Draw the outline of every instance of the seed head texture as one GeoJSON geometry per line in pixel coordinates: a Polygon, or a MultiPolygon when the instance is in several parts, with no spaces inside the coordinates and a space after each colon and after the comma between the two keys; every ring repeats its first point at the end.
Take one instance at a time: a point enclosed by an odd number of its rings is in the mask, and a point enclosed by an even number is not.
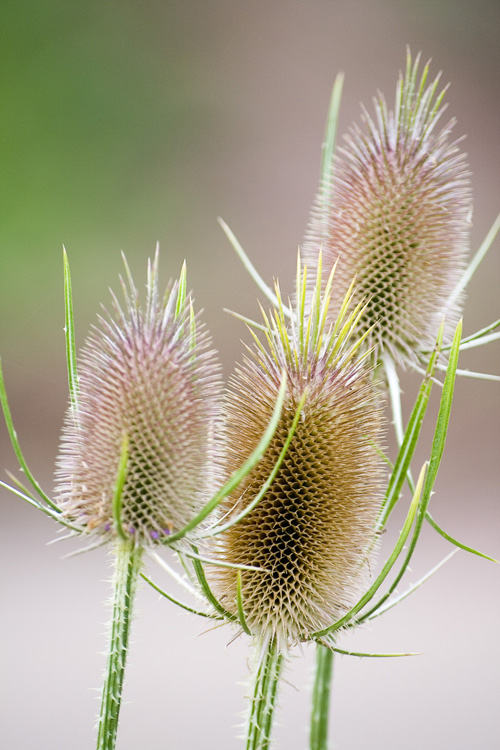
{"type": "Polygon", "coordinates": [[[359,333],[376,324],[366,340],[374,348],[377,358],[384,350],[398,363],[417,359],[418,350],[432,349],[442,318],[446,317],[445,340],[449,340],[460,315],[461,297],[449,300],[463,272],[468,247],[472,205],[465,154],[459,151],[458,141],[449,140],[454,121],[438,130],[444,92],[436,94],[439,77],[426,87],[428,65],[424,68],[421,78],[417,78],[419,58],[413,64],[408,54],[406,76],[398,82],[394,112],[389,110],[381,94],[375,100],[375,120],[364,110],[362,127],[354,125],[333,160],[331,182],[322,185],[306,232],[303,255],[309,266],[314,267],[322,248],[325,276],[339,258],[330,312],[335,315],[351,279],[356,275],[358,299],[367,298],[369,302],[359,333]]]}
{"type": "Polygon", "coordinates": [[[209,339],[198,319],[193,317],[189,300],[179,298],[180,284],[172,285],[162,301],[157,294],[157,258],[149,275],[146,307],[141,309],[132,280],[129,289],[124,286],[125,306],[123,310],[113,295],[114,316],[104,312],[88,337],[79,362],[79,387],[78,408],[69,407],[66,415],[56,473],[58,501],[66,517],[80,524],[87,531],[112,537],[116,532],[113,526],[112,504],[124,436],[128,442],[128,460],[121,502],[121,528],[140,544],[149,545],[184,526],[206,501],[207,489],[213,487],[214,429],[220,395],[220,377],[214,353],[209,350],[209,339]]]}
{"type": "MultiPolygon", "coordinates": [[[[324,345],[307,342],[306,324],[293,332],[284,330],[285,320],[278,321],[281,337],[269,328],[270,353],[258,345],[235,373],[225,403],[228,443],[226,472],[235,470],[255,447],[266,426],[278,394],[282,369],[287,372],[287,395],[278,427],[264,458],[224,503],[221,514],[237,514],[252,501],[273,469],[286,440],[298,406],[305,393],[303,407],[293,438],[275,479],[256,507],[245,518],[218,536],[217,553],[227,563],[259,567],[260,570],[241,570],[241,596],[246,622],[252,633],[264,640],[274,638],[283,649],[334,622],[354,604],[366,578],[369,550],[374,546],[374,526],[381,499],[381,466],[375,446],[381,438],[381,416],[371,372],[361,363],[339,351],[337,358],[331,359],[331,343],[324,331],[318,334],[324,345]]],[[[237,613],[237,571],[222,566],[213,573],[214,586],[222,604],[233,614],[237,613]]]]}

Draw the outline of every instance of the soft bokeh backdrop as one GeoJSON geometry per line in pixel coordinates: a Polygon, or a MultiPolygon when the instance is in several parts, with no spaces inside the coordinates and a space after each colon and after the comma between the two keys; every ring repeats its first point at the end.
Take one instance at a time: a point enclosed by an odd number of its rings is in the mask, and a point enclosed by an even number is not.
{"type": "MultiPolygon", "coordinates": [[[[163,281],[177,274],[186,257],[190,282],[221,355],[226,376],[241,353],[244,326],[223,312],[224,307],[255,316],[256,292],[215,221],[219,214],[229,223],[267,280],[280,275],[283,290],[290,292],[295,260],[317,184],[325,114],[333,79],[340,69],[347,73],[339,127],[342,133],[379,88],[392,100],[397,73],[404,66],[405,44],[433,59],[432,71],[451,81],[449,114],[457,117],[457,134],[466,133],[475,199],[472,245],[477,247],[500,209],[499,0],[363,0],[163,2],[46,0],[3,0],[1,12],[2,61],[1,92],[0,350],[18,432],[34,472],[49,489],[67,395],[64,355],[61,245],[66,244],[72,265],[78,345],[121,270],[120,250],[124,250],[140,283],[145,279],[145,263],[159,240],[163,281]]],[[[416,650],[426,655],[401,660],[337,660],[333,713],[334,748],[494,750],[500,741],[499,569],[492,564],[460,553],[412,599],[341,645],[362,650],[416,650]]],[[[102,673],[109,563],[103,551],[64,560],[74,543],[45,546],[56,534],[51,522],[1,491],[1,655],[0,744],[10,750],[93,747],[97,688],[102,673]]],[[[200,635],[205,624],[185,616],[144,587],[139,596],[119,743],[121,750],[144,748],[236,748],[249,654],[243,638],[226,647],[233,634],[224,629],[200,635]]],[[[450,532],[500,558],[499,384],[462,379],[457,387],[451,432],[434,502],[434,514],[450,532]]],[[[313,649],[307,648],[292,661],[282,693],[276,747],[305,749],[313,649]]],[[[498,317],[499,241],[471,283],[464,324],[467,334],[498,317]]],[[[447,554],[448,546],[429,529],[416,559],[410,582],[447,554]]],[[[500,373],[499,347],[494,345],[463,357],[462,366],[500,373]]],[[[2,421],[0,425],[0,467],[16,468],[2,421]]],[[[407,376],[404,389],[411,400],[419,381],[407,376]]],[[[419,458],[426,458],[432,425],[428,425],[419,458]]]]}

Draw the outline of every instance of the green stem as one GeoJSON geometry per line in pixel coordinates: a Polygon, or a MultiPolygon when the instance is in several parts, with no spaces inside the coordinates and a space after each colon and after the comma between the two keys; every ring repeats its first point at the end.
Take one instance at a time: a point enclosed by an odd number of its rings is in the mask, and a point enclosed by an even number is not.
{"type": "Polygon", "coordinates": [[[310,734],[310,750],[327,750],[328,744],[328,734],[330,699],[331,686],[333,671],[334,652],[330,649],[318,643],[316,653],[316,666],[315,679],[313,689],[310,734]]]}
{"type": "Polygon", "coordinates": [[[132,616],[133,604],[142,557],[142,548],[135,546],[133,540],[117,539],[115,550],[114,594],[110,638],[98,729],[97,750],[114,750],[116,741],[123,682],[132,616]]]}
{"type": "Polygon", "coordinates": [[[248,727],[246,750],[269,750],[273,718],[277,695],[279,681],[282,671],[284,658],[273,640],[261,654],[254,679],[248,727]]]}

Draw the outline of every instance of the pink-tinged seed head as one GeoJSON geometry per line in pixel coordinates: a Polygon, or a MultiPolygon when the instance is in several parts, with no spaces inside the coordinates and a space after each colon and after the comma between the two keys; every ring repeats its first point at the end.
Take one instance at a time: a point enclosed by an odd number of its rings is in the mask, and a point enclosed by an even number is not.
{"type": "Polygon", "coordinates": [[[312,212],[304,243],[304,258],[311,267],[315,267],[319,251],[322,247],[325,276],[339,258],[331,309],[334,316],[351,281],[356,274],[357,299],[368,298],[368,306],[360,327],[360,333],[375,325],[367,340],[378,358],[385,350],[395,361],[416,360],[419,351],[432,348],[442,319],[446,315],[445,339],[453,332],[460,313],[461,297],[454,299],[452,294],[463,272],[468,246],[472,207],[467,165],[456,140],[451,140],[452,121],[438,130],[444,92],[436,93],[439,77],[426,87],[428,65],[424,68],[421,78],[417,78],[419,57],[413,65],[408,53],[406,76],[398,82],[394,112],[390,111],[380,94],[375,101],[375,118],[363,111],[363,127],[353,125],[333,161],[331,184],[323,184],[312,212]]]}
{"type": "Polygon", "coordinates": [[[88,337],[79,362],[79,385],[78,408],[69,407],[66,415],[56,473],[58,501],[66,517],[80,524],[86,531],[111,537],[115,535],[112,506],[124,438],[128,441],[128,460],[121,500],[121,527],[141,545],[152,544],[184,526],[202,506],[213,488],[216,451],[215,428],[221,387],[219,369],[214,352],[209,349],[210,341],[202,325],[192,312],[191,303],[178,282],[170,286],[163,300],[157,293],[157,259],[149,269],[146,303],[143,308],[129,276],[129,289],[122,283],[125,299],[123,310],[113,294],[113,315],[104,312],[88,337]]]}

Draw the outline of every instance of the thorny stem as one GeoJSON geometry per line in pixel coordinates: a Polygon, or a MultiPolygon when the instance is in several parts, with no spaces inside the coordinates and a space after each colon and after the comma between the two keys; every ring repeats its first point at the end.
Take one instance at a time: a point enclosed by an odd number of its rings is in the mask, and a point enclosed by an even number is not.
{"type": "Polygon", "coordinates": [[[330,697],[333,670],[334,652],[329,648],[318,643],[316,650],[316,660],[315,677],[313,689],[310,734],[310,750],[327,750],[328,744],[328,736],[330,697]]]}
{"type": "Polygon", "coordinates": [[[110,637],[98,729],[97,750],[114,750],[117,732],[125,667],[132,616],[133,602],[140,570],[143,550],[135,545],[133,540],[117,539],[115,550],[116,557],[115,561],[114,590],[110,637]]]}
{"type": "Polygon", "coordinates": [[[261,652],[254,678],[248,726],[246,750],[269,750],[273,718],[277,695],[278,686],[283,666],[284,657],[279,650],[274,640],[261,652]]]}

